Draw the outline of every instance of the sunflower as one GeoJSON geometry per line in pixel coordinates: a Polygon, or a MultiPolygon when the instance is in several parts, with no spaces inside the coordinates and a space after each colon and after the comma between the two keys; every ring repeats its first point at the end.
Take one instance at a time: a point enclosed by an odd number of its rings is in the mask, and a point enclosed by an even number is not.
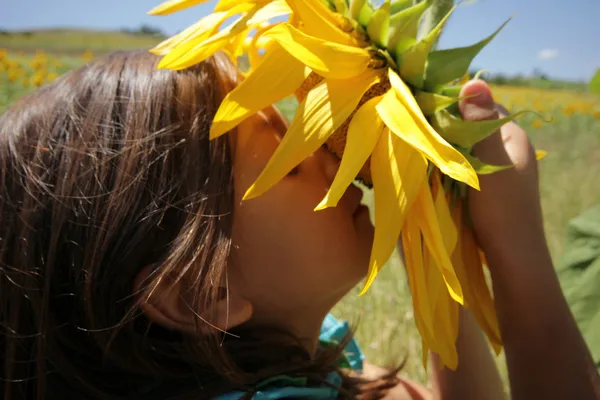
{"type": "MultiPolygon", "coordinates": [[[[339,170],[331,186],[314,211],[336,206],[346,189],[357,178],[373,188],[375,205],[375,234],[367,278],[361,294],[365,293],[390,257],[401,237],[417,327],[422,337],[424,364],[429,350],[439,355],[442,363],[452,369],[458,366],[457,345],[459,305],[465,306],[472,311],[497,353],[502,349],[493,301],[485,276],[485,260],[466,221],[463,196],[467,187],[479,190],[479,175],[511,167],[487,165],[471,155],[471,147],[520,114],[492,121],[470,122],[462,120],[456,106],[459,93],[472,60],[506,23],[487,38],[471,46],[447,50],[434,50],[444,25],[454,8],[429,32],[419,35],[420,20],[434,0],[425,0],[413,6],[412,0],[385,1],[378,9],[367,0],[285,0],[292,16],[291,21],[268,25],[260,31],[260,39],[268,43],[263,54],[242,83],[227,95],[216,114],[211,129],[211,139],[227,133],[253,114],[295,93],[300,104],[287,132],[262,172],[245,194],[245,200],[259,196],[268,190],[309,155],[324,145],[341,158],[339,170]]],[[[171,64],[182,65],[199,59],[183,50],[174,50],[165,55],[171,64]]],[[[209,33],[202,43],[191,46],[204,54],[213,46],[201,44],[215,40],[209,33]]],[[[266,1],[251,3],[267,8],[266,1]]]]}

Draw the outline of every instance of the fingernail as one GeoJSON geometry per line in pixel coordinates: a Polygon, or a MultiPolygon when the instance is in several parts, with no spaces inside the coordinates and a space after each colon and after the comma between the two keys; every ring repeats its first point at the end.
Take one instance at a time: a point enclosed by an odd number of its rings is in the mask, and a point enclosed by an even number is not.
{"type": "Polygon", "coordinates": [[[463,92],[463,96],[466,96],[465,101],[467,104],[474,105],[479,107],[486,108],[494,107],[494,102],[493,97],[489,88],[485,83],[473,83],[465,88],[463,92]]]}

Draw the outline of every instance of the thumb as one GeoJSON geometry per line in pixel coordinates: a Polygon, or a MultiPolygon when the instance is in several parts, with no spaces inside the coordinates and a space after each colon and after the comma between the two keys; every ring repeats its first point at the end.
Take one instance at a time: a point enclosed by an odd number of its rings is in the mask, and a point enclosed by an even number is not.
{"type": "MultiPolygon", "coordinates": [[[[473,80],[466,83],[463,87],[460,94],[462,99],[459,103],[459,108],[464,120],[472,122],[497,119],[499,115],[496,104],[494,100],[490,89],[486,82],[479,80],[473,80]]],[[[501,135],[498,131],[491,135],[476,144],[473,149],[473,155],[487,163],[499,165],[506,165],[510,162],[510,158],[507,154],[503,144],[503,140],[501,135]]]]}
{"type": "Polygon", "coordinates": [[[469,121],[478,121],[494,119],[498,118],[495,102],[490,89],[486,82],[479,80],[472,80],[465,84],[461,90],[460,97],[463,98],[458,104],[464,120],[469,121]]]}

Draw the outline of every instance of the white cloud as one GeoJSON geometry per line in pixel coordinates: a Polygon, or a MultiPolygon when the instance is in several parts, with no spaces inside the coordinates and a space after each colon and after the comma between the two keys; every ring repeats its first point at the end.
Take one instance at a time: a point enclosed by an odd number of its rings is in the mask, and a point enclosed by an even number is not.
{"type": "Polygon", "coordinates": [[[559,52],[558,49],[555,49],[549,48],[547,49],[543,49],[538,52],[537,58],[541,60],[549,60],[557,58],[559,56],[559,52]]]}

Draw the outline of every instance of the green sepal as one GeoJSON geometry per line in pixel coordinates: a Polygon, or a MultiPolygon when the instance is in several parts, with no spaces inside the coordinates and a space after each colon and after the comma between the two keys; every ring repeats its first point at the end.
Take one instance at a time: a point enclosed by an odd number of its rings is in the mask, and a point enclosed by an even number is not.
{"type": "Polygon", "coordinates": [[[348,5],[346,2],[346,0],[333,0],[334,6],[336,11],[339,13],[343,15],[347,15],[348,9],[348,5]]]}
{"type": "Polygon", "coordinates": [[[589,86],[590,91],[593,93],[600,95],[600,69],[598,69],[595,74],[593,78],[591,80],[589,86]]]}
{"type": "Polygon", "coordinates": [[[478,71],[477,71],[473,77],[472,80],[476,80],[481,79],[484,73],[489,72],[488,70],[483,69],[478,71]]]}
{"type": "Polygon", "coordinates": [[[458,97],[463,87],[463,85],[456,85],[454,86],[446,86],[439,89],[439,91],[435,91],[442,95],[452,97],[458,97]]]}
{"type": "Polygon", "coordinates": [[[391,15],[390,20],[390,26],[388,47],[394,54],[399,54],[405,51],[416,43],[420,21],[423,15],[433,2],[433,0],[425,0],[413,6],[391,15]]]}
{"type": "Polygon", "coordinates": [[[504,27],[513,18],[511,17],[506,21],[492,34],[483,40],[471,46],[444,50],[434,51],[428,55],[426,72],[425,73],[425,87],[429,90],[433,90],[439,86],[450,82],[463,76],[467,72],[472,61],[479,53],[504,27]]]}
{"type": "Polygon", "coordinates": [[[372,6],[369,1],[365,0],[350,0],[350,9],[353,20],[354,18],[361,25],[366,28],[374,12],[372,6]]]}
{"type": "Polygon", "coordinates": [[[416,91],[415,98],[419,106],[423,113],[427,116],[431,116],[440,111],[447,108],[460,100],[458,97],[450,97],[428,92],[420,91],[416,91]]]}
{"type": "Polygon", "coordinates": [[[412,47],[400,54],[396,54],[401,78],[410,83],[417,88],[423,88],[425,69],[429,54],[441,32],[444,25],[456,7],[455,5],[451,10],[430,33],[412,47]]]}
{"type": "Polygon", "coordinates": [[[362,10],[366,5],[367,0],[350,0],[349,5],[350,14],[351,18],[358,21],[362,10]]]}
{"type": "Polygon", "coordinates": [[[496,165],[488,164],[480,160],[476,157],[470,154],[470,153],[467,149],[460,148],[456,149],[464,156],[473,168],[478,175],[487,175],[502,171],[511,168],[515,165],[496,165]]]}
{"type": "Polygon", "coordinates": [[[391,2],[390,7],[390,14],[392,15],[402,11],[408,8],[413,5],[413,0],[396,0],[391,2]]]}
{"type": "Polygon", "coordinates": [[[475,144],[489,136],[505,124],[530,111],[526,110],[520,111],[507,117],[493,120],[475,121],[465,121],[452,115],[446,110],[441,110],[434,115],[431,119],[431,123],[434,129],[448,142],[464,148],[470,148],[475,144]]]}
{"type": "Polygon", "coordinates": [[[388,44],[388,37],[390,22],[390,0],[385,0],[385,2],[373,13],[367,26],[367,34],[371,40],[382,48],[386,48],[388,44]]]}

